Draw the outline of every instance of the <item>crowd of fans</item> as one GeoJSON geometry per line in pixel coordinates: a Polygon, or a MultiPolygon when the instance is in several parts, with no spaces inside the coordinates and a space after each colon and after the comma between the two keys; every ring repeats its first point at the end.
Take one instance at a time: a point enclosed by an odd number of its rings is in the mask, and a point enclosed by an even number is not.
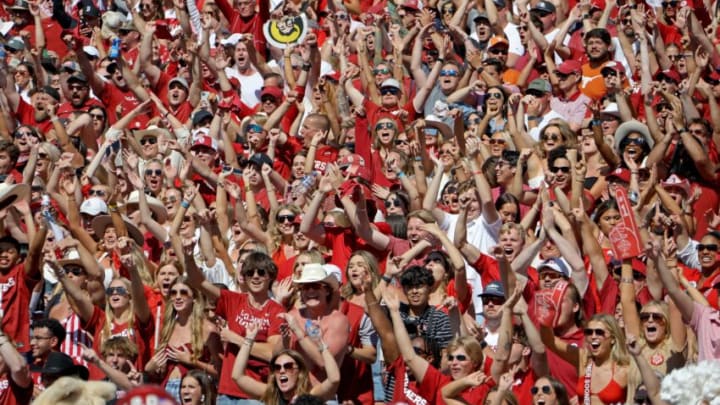
{"type": "Polygon", "coordinates": [[[717,404],[720,399],[720,194],[720,104],[720,10],[713,0],[540,0],[233,0],[4,0],[0,18],[0,404],[52,403],[51,389],[74,379],[112,381],[117,403],[202,404],[541,404],[717,404]]]}

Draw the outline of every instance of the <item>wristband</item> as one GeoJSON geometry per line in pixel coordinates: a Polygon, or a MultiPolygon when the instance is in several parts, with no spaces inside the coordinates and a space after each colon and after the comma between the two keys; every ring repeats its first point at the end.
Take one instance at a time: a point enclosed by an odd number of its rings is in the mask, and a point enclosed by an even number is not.
{"type": "Polygon", "coordinates": [[[626,284],[633,284],[634,280],[631,278],[621,278],[620,282],[626,284]]]}
{"type": "Polygon", "coordinates": [[[397,177],[400,178],[405,177],[405,173],[403,171],[399,171],[397,174],[397,177]]]}
{"type": "Polygon", "coordinates": [[[680,127],[677,131],[678,134],[680,134],[688,132],[688,129],[685,127],[681,128],[680,127]]]}
{"type": "Polygon", "coordinates": [[[190,207],[190,203],[188,201],[184,200],[182,200],[180,206],[186,209],[188,209],[190,207]]]}
{"type": "Polygon", "coordinates": [[[444,63],[445,61],[445,59],[443,58],[439,58],[439,57],[435,60],[438,62],[444,63]]]}
{"type": "Polygon", "coordinates": [[[302,70],[307,72],[310,71],[310,70],[312,66],[310,63],[303,63],[302,68],[302,70]]]}
{"type": "Polygon", "coordinates": [[[117,212],[117,205],[115,204],[108,204],[108,210],[111,212],[117,212]]]}

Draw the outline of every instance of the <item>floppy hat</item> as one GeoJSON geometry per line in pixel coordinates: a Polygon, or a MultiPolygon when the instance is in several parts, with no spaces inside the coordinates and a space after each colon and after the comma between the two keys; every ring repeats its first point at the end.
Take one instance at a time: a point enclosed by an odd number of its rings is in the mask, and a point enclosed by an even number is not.
{"type": "Polygon", "coordinates": [[[328,285],[333,292],[339,288],[339,282],[335,275],[327,272],[323,265],[315,263],[310,263],[303,267],[300,277],[292,281],[297,284],[322,283],[328,285]]]}
{"type": "Polygon", "coordinates": [[[641,134],[650,148],[652,148],[654,144],[654,140],[651,136],[648,127],[644,124],[636,120],[631,120],[622,124],[616,129],[615,134],[615,141],[614,145],[616,150],[619,151],[620,145],[623,139],[627,137],[631,133],[637,133],[641,134]]]}
{"type": "Polygon", "coordinates": [[[107,204],[100,198],[96,197],[92,197],[83,201],[80,207],[80,213],[89,215],[94,216],[101,214],[107,214],[108,210],[107,204]]]}
{"type": "MultiPolygon", "coordinates": [[[[156,221],[160,223],[164,223],[167,219],[167,210],[160,200],[150,195],[146,195],[146,200],[149,208],[156,217],[156,221]]],[[[126,201],[126,206],[135,205],[139,205],[139,190],[135,190],[131,192],[126,201]]]]}
{"type": "MultiPolygon", "coordinates": [[[[111,215],[102,215],[94,218],[91,225],[96,235],[100,237],[102,236],[106,228],[113,225],[111,215]]],[[[137,245],[141,247],[144,243],[144,239],[143,235],[139,229],[131,222],[127,216],[123,215],[122,214],[122,218],[128,231],[128,235],[135,241],[137,245]]]]}
{"type": "Polygon", "coordinates": [[[443,139],[449,139],[452,137],[453,133],[450,127],[446,124],[438,117],[432,114],[425,117],[426,127],[434,128],[438,130],[441,134],[443,139]]]}

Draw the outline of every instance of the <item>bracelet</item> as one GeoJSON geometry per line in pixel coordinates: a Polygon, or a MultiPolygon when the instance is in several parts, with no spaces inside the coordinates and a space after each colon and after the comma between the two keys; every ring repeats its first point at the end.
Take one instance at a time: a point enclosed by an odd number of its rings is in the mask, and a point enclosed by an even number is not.
{"type": "Polygon", "coordinates": [[[677,133],[680,134],[688,132],[688,129],[685,127],[681,128],[678,128],[677,133]]]}
{"type": "Polygon", "coordinates": [[[626,278],[624,277],[620,279],[621,284],[633,284],[634,280],[631,278],[626,278]]]}
{"type": "Polygon", "coordinates": [[[250,186],[245,186],[244,188],[245,192],[250,192],[251,190],[250,186]]]}
{"type": "Polygon", "coordinates": [[[190,207],[190,203],[188,201],[184,200],[180,202],[182,203],[180,204],[182,208],[188,209],[190,207]]]}
{"type": "Polygon", "coordinates": [[[472,174],[475,175],[481,175],[485,174],[480,170],[476,170],[478,171],[473,171],[472,174]]]}
{"type": "Polygon", "coordinates": [[[417,162],[422,162],[422,156],[417,156],[413,159],[417,162]]]}
{"type": "Polygon", "coordinates": [[[385,275],[384,275],[380,278],[388,284],[392,283],[393,277],[385,275]]]}
{"type": "Polygon", "coordinates": [[[108,210],[111,212],[117,212],[117,205],[115,204],[108,204],[108,210]]]}
{"type": "Polygon", "coordinates": [[[399,171],[397,174],[397,177],[400,178],[405,177],[405,173],[403,171],[399,171]]]}
{"type": "Polygon", "coordinates": [[[310,63],[303,63],[302,67],[301,68],[302,70],[307,72],[310,71],[310,70],[312,66],[310,63]]]}
{"type": "Polygon", "coordinates": [[[445,59],[443,58],[439,58],[439,56],[436,60],[436,62],[439,62],[444,63],[445,61],[445,59]]]}

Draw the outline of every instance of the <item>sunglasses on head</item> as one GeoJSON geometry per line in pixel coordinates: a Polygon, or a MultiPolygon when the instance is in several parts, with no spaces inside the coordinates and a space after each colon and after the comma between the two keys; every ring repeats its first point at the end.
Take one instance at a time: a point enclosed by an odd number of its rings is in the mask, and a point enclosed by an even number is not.
{"type": "Polygon", "coordinates": [[[246,269],[243,269],[242,272],[243,276],[248,277],[252,277],[256,275],[256,274],[260,277],[264,277],[268,274],[267,273],[265,269],[259,269],[250,268],[246,269]]]}
{"type": "Polygon", "coordinates": [[[440,72],[440,76],[443,77],[447,76],[454,77],[458,76],[458,71],[456,70],[441,70],[440,72]]]}
{"type": "Polygon", "coordinates": [[[552,166],[549,168],[552,173],[556,173],[561,172],[566,174],[570,173],[571,168],[568,166],[562,166],[560,167],[556,166],[552,166]]]}
{"type": "Polygon", "coordinates": [[[286,215],[278,215],[276,218],[276,219],[278,223],[283,223],[288,222],[292,223],[295,221],[296,215],[292,214],[288,214],[286,215]]]}
{"type": "Polygon", "coordinates": [[[128,294],[128,290],[124,287],[108,287],[106,290],[106,295],[109,296],[116,295],[127,296],[128,294]]]}
{"type": "Polygon", "coordinates": [[[583,330],[584,336],[589,337],[594,336],[605,337],[607,333],[604,329],[598,328],[586,328],[583,330]]]}
{"type": "Polygon", "coordinates": [[[272,368],[274,372],[287,371],[292,371],[296,369],[297,368],[297,364],[293,362],[289,362],[280,364],[276,363],[272,364],[272,368]]]}
{"type": "Polygon", "coordinates": [[[391,208],[389,207],[393,206],[398,208],[401,207],[402,203],[399,199],[391,199],[393,200],[388,200],[384,201],[384,204],[386,208],[391,208]]]}
{"type": "Polygon", "coordinates": [[[655,320],[653,321],[659,322],[664,321],[664,316],[661,314],[649,312],[640,312],[639,317],[642,322],[646,322],[650,320],[655,320]]]}
{"type": "Polygon", "coordinates": [[[399,89],[395,87],[382,87],[380,90],[381,95],[389,95],[387,94],[397,95],[400,93],[400,89],[399,89]]]}
{"type": "Polygon", "coordinates": [[[152,145],[157,143],[157,138],[153,137],[147,137],[140,140],[140,142],[141,145],[151,144],[152,145]]]}
{"type": "Polygon", "coordinates": [[[373,75],[384,74],[390,74],[390,69],[388,68],[377,68],[372,70],[373,74],[373,75]]]}
{"type": "Polygon", "coordinates": [[[698,244],[697,247],[697,251],[702,251],[706,250],[708,251],[717,252],[718,250],[718,245],[716,244],[698,244]]]}
{"type": "Polygon", "coordinates": [[[160,169],[151,170],[153,169],[148,169],[146,170],[145,171],[145,175],[148,176],[161,176],[162,174],[162,170],[160,169]]]}
{"type": "Polygon", "coordinates": [[[375,128],[376,132],[377,130],[388,129],[395,129],[395,124],[391,122],[380,122],[376,124],[375,128]]]}
{"type": "Polygon", "coordinates": [[[448,361],[451,362],[455,360],[462,362],[468,360],[468,356],[462,354],[454,355],[448,354],[447,357],[448,361]]]}
{"type": "Polygon", "coordinates": [[[541,387],[539,387],[533,386],[530,391],[533,396],[538,394],[541,391],[545,394],[547,395],[551,393],[551,388],[549,385],[545,385],[541,387]]]}

